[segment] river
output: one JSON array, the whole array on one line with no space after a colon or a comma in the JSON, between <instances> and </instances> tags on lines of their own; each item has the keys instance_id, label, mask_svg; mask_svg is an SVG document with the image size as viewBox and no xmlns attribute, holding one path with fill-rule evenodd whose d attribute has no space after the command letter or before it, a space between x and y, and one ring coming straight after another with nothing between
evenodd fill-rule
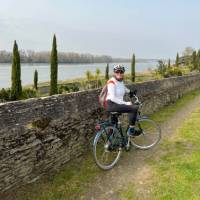
<instances>
[{"instance_id":1,"label":"river","mask_svg":"<svg viewBox=\"0 0 200 200\"><path fill-rule=\"evenodd\" d=\"M95 73L96 69L99 68L101 72L101 74L105 74L106 63L94 63L90 64L59 64L58 67L58 80L63 80L77 78L86 76L85 74L87 70L89 70L93 73ZM38 71L38 82L42 82L49 81L50 73L50 65L48 64L32 64L22 63L21 66L21 75L22 85L32 84L33 82L33 78L35 69L39 70ZM7 64L1 63L0 66L0 88L5 88L10 87L11 83L11 64ZM154 69L158 63L154 62L149 62L141 63L143 62L139 62L137 63L136 64L136 72L141 72L146 70L149 68ZM125 66L127 72L131 72L131 64L129 63L120 63ZM115 64L116 63L110 63L110 74L112 73L112 69Z\"/></svg>"}]
</instances>

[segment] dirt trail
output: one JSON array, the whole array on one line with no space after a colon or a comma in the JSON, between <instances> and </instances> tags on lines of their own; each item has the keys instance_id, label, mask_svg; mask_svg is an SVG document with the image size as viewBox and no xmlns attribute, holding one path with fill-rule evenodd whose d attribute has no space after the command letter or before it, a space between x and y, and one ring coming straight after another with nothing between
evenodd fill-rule
<instances>
[{"instance_id":1,"label":"dirt trail","mask_svg":"<svg viewBox=\"0 0 200 200\"><path fill-rule=\"evenodd\" d=\"M140 185L137 189L137 193L142 194L140 199L149 199L148 194L150 192L145 190L145 185L151 175L150 171L150 167L145 161L148 157L152 157L152 155L159 156L161 153L159 146L162 145L162 142L152 149L147 151L137 150L133 148L129 153L123 152L122 156L118 164L111 170L104 173L99 176L95 182L91 187L88 193L79 199L86 200L120 200L120 198L117 191L125 187L128 183L133 182L137 185ZM200 107L200 96L197 96L185 106L175 113L173 115L168 121L161 125L162 133L162 138L170 137L176 129L181 126L184 120L186 120L194 110Z\"/></svg>"}]
</instances>

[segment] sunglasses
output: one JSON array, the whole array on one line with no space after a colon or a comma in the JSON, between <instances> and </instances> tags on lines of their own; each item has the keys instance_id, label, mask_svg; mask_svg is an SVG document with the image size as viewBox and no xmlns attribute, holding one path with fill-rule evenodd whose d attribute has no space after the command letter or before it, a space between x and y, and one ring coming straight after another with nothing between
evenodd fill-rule
<instances>
[{"instance_id":1,"label":"sunglasses","mask_svg":"<svg viewBox=\"0 0 200 200\"><path fill-rule=\"evenodd\" d=\"M122 71L116 71L115 73L120 74L118 73L123 74L125 73Z\"/></svg>"}]
</instances>

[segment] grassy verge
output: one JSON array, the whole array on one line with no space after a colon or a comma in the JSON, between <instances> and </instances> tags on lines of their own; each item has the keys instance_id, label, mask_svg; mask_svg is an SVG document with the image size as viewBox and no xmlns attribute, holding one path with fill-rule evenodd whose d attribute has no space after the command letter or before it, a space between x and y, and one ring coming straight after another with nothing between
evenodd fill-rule
<instances>
[{"instance_id":1,"label":"grassy verge","mask_svg":"<svg viewBox=\"0 0 200 200\"><path fill-rule=\"evenodd\" d=\"M137 198L136 189L134 184L130 183L127 185L127 186L117 191L118 194L120 198L120 200L136 200Z\"/></svg>"},{"instance_id":2,"label":"grassy verge","mask_svg":"<svg viewBox=\"0 0 200 200\"><path fill-rule=\"evenodd\" d=\"M147 159L148 164L151 169L151 180L146 180L146 183L141 187L145 187L145 190L149 192L148 199L159 200L186 200L190 199L195 200L200 199L200 140L200 108L196 112L192 113L191 118L184 122L182 126L176 131L174 136L169 138L162 141L162 145L160 145L159 150L162 154L155 159L155 157ZM200 91L196 90L187 94L182 98L174 104L166 107L151 116L152 118L161 123L168 119L177 111L192 100L196 96L200 95ZM137 190L138 184L130 183L119 191L119 195L122 200L127 200L142 199L141 194L137 194Z\"/></svg>"},{"instance_id":3,"label":"grassy verge","mask_svg":"<svg viewBox=\"0 0 200 200\"><path fill-rule=\"evenodd\" d=\"M155 177L153 181L153 193L154 199L172 200L182 200L191 199L195 200L200 199L200 151L200 136L199 132L200 128L200 108L197 111L193 113L190 119L186 121L183 125L177 132L174 138L169 139L162 148L167 152L157 160L152 163L152 167L154 170Z\"/></svg>"},{"instance_id":4,"label":"grassy verge","mask_svg":"<svg viewBox=\"0 0 200 200\"><path fill-rule=\"evenodd\" d=\"M92 158L91 154L89 154L83 158L82 161L73 161L59 173L53 176L50 176L36 182L23 187L15 194L11 194L8 196L2 198L2 199L25 200L65 200L63 199L71 200L80 199L83 194L89 189L90 184L94 181L98 174L103 173L100 169L96 167Z\"/></svg>"},{"instance_id":5,"label":"grassy verge","mask_svg":"<svg viewBox=\"0 0 200 200\"><path fill-rule=\"evenodd\" d=\"M167 150L167 154L160 158L160 160L153 163L151 163L157 177L154 181L153 195L156 197L152 199L179 199L176 192L177 191L181 193L185 191L184 195L188 196L192 193L195 198L196 193L194 192L200 191L198 179L200 180L200 173L199 169L200 163L200 157L198 152L197 154L197 148L199 151L200 141L200 135L197 134L200 129L200 111L193 114L192 119L179 130L181 134L173 141L164 142L163 150ZM71 200L80 199L81 196L89 190L89 186L95 181L95 177L105 172L103 172L97 168L93 161L91 153L88 153L81 162L75 161L72 162L60 172L56 175L43 179L33 184L26 186L18 191L12 199L23 200L59 200L66 199ZM151 116L155 120L161 123L166 121L170 117L177 111L182 108L194 98L200 94L200 90L195 90L185 95L179 100L175 104L165 107ZM119 196L124 200L133 200L136 196L136 192L132 183L126 187L121 189L119 192Z\"/></svg>"}]
</instances>

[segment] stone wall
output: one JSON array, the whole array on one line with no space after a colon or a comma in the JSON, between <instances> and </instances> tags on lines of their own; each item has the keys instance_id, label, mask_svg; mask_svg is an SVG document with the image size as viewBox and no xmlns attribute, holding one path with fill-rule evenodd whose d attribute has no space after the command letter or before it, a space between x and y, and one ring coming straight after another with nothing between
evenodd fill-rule
<instances>
[{"instance_id":1,"label":"stone wall","mask_svg":"<svg viewBox=\"0 0 200 200\"><path fill-rule=\"evenodd\" d=\"M2 192L21 185L35 181L45 174L53 173L72 159L81 156L87 151L91 137L94 133L94 127L95 121L98 117L97 109L98 105L97 96L101 90L89 90L80 92L61 95L55 95L50 97L36 98L25 100L0 104L0 182L0 191ZM185 93L200 87L200 74L146 82L127 86L131 88L137 88L139 97L144 101L143 113L149 114L170 103L175 101Z\"/></svg>"}]
</instances>

